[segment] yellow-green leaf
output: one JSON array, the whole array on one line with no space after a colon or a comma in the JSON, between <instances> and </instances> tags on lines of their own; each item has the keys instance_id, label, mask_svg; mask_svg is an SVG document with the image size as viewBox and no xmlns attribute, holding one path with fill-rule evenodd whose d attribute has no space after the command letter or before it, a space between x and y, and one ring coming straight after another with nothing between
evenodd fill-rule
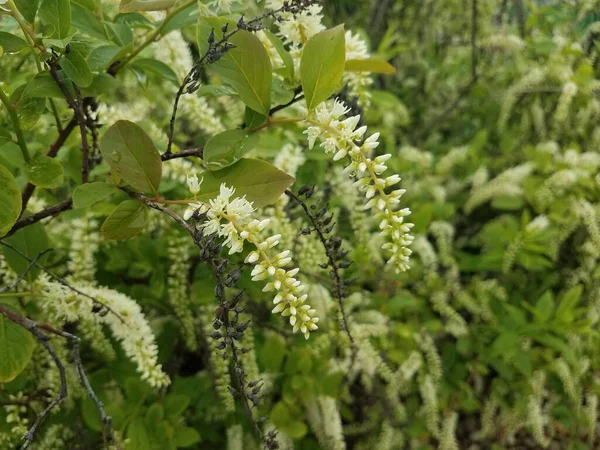
<instances>
[{"instance_id":1,"label":"yellow-green leaf","mask_svg":"<svg viewBox=\"0 0 600 450\"><path fill-rule=\"evenodd\" d=\"M48 236L42 223L38 222L22 228L9 237L4 238L4 241L16 248L28 258L26 258L9 248L3 248L4 255L7 263L12 268L15 273L20 274L24 273L27 269L31 260L39 256L41 253L49 248L49 241ZM40 272L40 268L34 267L28 272L26 279L30 284L36 279ZM39 264L44 264L47 255L43 255L38 261Z\"/></svg>"},{"instance_id":2,"label":"yellow-green leaf","mask_svg":"<svg viewBox=\"0 0 600 450\"><path fill-rule=\"evenodd\" d=\"M223 80L234 88L243 102L252 109L267 116L269 112L271 101L272 67L268 53L258 38L248 31L242 30L232 37L230 41L235 47L229 50L212 68Z\"/></svg>"},{"instance_id":3,"label":"yellow-green leaf","mask_svg":"<svg viewBox=\"0 0 600 450\"><path fill-rule=\"evenodd\" d=\"M101 228L101 232L106 239L123 240L133 237L140 233L144 228L147 222L147 208L143 203L137 200L126 200L117 206L117 207L106 219Z\"/></svg>"},{"instance_id":4,"label":"yellow-green leaf","mask_svg":"<svg viewBox=\"0 0 600 450\"><path fill-rule=\"evenodd\" d=\"M204 148L203 157L205 167L210 170L220 170L233 164L239 160L256 146L260 139L259 134L248 134L245 130L229 130L218 134L209 139Z\"/></svg>"},{"instance_id":5,"label":"yellow-green leaf","mask_svg":"<svg viewBox=\"0 0 600 450\"><path fill-rule=\"evenodd\" d=\"M108 198L117 192L118 192L118 189L112 185L104 182L95 182L93 183L83 184L75 189L73 193L73 205L75 209L85 208Z\"/></svg>"},{"instance_id":6,"label":"yellow-green leaf","mask_svg":"<svg viewBox=\"0 0 600 450\"><path fill-rule=\"evenodd\" d=\"M132 122L121 120L112 125L104 135L100 142L101 153L112 169L127 183L137 190L146 193L157 193L162 174L162 163L160 155L153 142L141 127Z\"/></svg>"},{"instance_id":7,"label":"yellow-green leaf","mask_svg":"<svg viewBox=\"0 0 600 450\"><path fill-rule=\"evenodd\" d=\"M207 171L202 174L204 179L198 199L202 201L207 201L214 198L218 195L222 183L236 189L236 196L246 196L247 200L254 203L254 207L259 208L270 204L277 200L293 182L294 178L278 169L265 161L254 159L241 159L237 163L218 171Z\"/></svg>"},{"instance_id":8,"label":"yellow-green leaf","mask_svg":"<svg viewBox=\"0 0 600 450\"><path fill-rule=\"evenodd\" d=\"M4 236L12 227L19 217L21 212L21 193L18 185L14 177L11 172L7 170L4 166L0 165L0 187L0 237Z\"/></svg>"},{"instance_id":9,"label":"yellow-green leaf","mask_svg":"<svg viewBox=\"0 0 600 450\"><path fill-rule=\"evenodd\" d=\"M345 60L345 37L343 24L334 28L320 32L311 38L304 47L300 68L300 77L307 104L308 109L311 110L331 96L338 88L343 76Z\"/></svg>"},{"instance_id":10,"label":"yellow-green leaf","mask_svg":"<svg viewBox=\"0 0 600 450\"><path fill-rule=\"evenodd\" d=\"M396 69L392 65L387 62L383 60L372 58L367 59L355 59L347 60L345 64L345 71L350 72L365 72L387 74L392 74L396 73Z\"/></svg>"},{"instance_id":11,"label":"yellow-green leaf","mask_svg":"<svg viewBox=\"0 0 600 450\"><path fill-rule=\"evenodd\" d=\"M47 37L61 40L68 37L71 27L71 9L69 0L43 0L39 9L39 17L45 27L45 36ZM47 29L51 32L46 33Z\"/></svg>"},{"instance_id":12,"label":"yellow-green leaf","mask_svg":"<svg viewBox=\"0 0 600 450\"><path fill-rule=\"evenodd\" d=\"M56 188L62 185L64 181L64 170L62 165L57 160L41 154L39 154L26 163L27 174L30 182L38 187L47 188Z\"/></svg>"},{"instance_id":13,"label":"yellow-green leaf","mask_svg":"<svg viewBox=\"0 0 600 450\"><path fill-rule=\"evenodd\" d=\"M33 337L29 331L0 314L0 383L7 383L11 381L25 369L31 359L34 347L34 341Z\"/></svg>"}]
</instances>

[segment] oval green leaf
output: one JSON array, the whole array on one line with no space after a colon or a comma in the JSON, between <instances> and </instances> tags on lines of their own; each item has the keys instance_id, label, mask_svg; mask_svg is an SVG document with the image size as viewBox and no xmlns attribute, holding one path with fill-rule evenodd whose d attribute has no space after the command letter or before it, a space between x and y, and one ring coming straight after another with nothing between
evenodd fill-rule
<instances>
[{"instance_id":1,"label":"oval green leaf","mask_svg":"<svg viewBox=\"0 0 600 450\"><path fill-rule=\"evenodd\" d=\"M84 184L75 189L73 193L73 203L74 209L84 208L107 199L118 191L118 189L112 185L104 182L96 182L92 183Z\"/></svg>"},{"instance_id":2,"label":"oval green leaf","mask_svg":"<svg viewBox=\"0 0 600 450\"><path fill-rule=\"evenodd\" d=\"M211 68L227 83L235 89L241 99L247 106L260 113L267 115L270 109L271 99L272 68L270 59L266 50L258 38L248 31L242 30L232 37L229 41L236 46L231 49L216 63Z\"/></svg>"},{"instance_id":3,"label":"oval green leaf","mask_svg":"<svg viewBox=\"0 0 600 450\"><path fill-rule=\"evenodd\" d=\"M144 228L147 222L147 210L144 204L137 200L126 200L117 206L117 207L106 219L101 228L101 232L106 239L123 240L133 237L140 233Z\"/></svg>"},{"instance_id":4,"label":"oval green leaf","mask_svg":"<svg viewBox=\"0 0 600 450\"><path fill-rule=\"evenodd\" d=\"M150 73L157 75L163 79L172 83L179 88L180 83L179 78L175 72L166 64L162 62L155 59L149 58L142 58L140 59L136 59L131 65L132 68L136 68L143 71L143 72Z\"/></svg>"},{"instance_id":5,"label":"oval green leaf","mask_svg":"<svg viewBox=\"0 0 600 450\"><path fill-rule=\"evenodd\" d=\"M229 166L240 160L244 155L256 147L260 139L259 134L248 134L245 130L230 130L217 134L210 139L205 146L203 153L204 164L207 169L211 170L219 170Z\"/></svg>"},{"instance_id":6,"label":"oval green leaf","mask_svg":"<svg viewBox=\"0 0 600 450\"><path fill-rule=\"evenodd\" d=\"M5 52L10 53L15 53L19 51L22 47L29 47L26 41L10 33L0 31L0 46Z\"/></svg>"},{"instance_id":7,"label":"oval green leaf","mask_svg":"<svg viewBox=\"0 0 600 450\"><path fill-rule=\"evenodd\" d=\"M213 199L218 195L222 183L236 189L235 195L240 197L245 195L248 201L253 202L255 209L271 204L276 201L293 182L294 178L278 169L265 161L254 159L241 159L237 163L219 171L207 171L202 174L204 179L198 199L203 202Z\"/></svg>"},{"instance_id":8,"label":"oval green leaf","mask_svg":"<svg viewBox=\"0 0 600 450\"><path fill-rule=\"evenodd\" d=\"M13 246L31 260L39 256L41 253L49 248L49 241L48 236L42 223L38 222L18 230L19 231L3 240ZM30 261L18 253L7 247L3 247L3 251L7 264L18 274L24 273L29 265ZM27 274L26 280L30 283L36 279L40 272L40 268L34 267ZM43 265L47 255L44 255L37 261Z\"/></svg>"},{"instance_id":9,"label":"oval green leaf","mask_svg":"<svg viewBox=\"0 0 600 450\"><path fill-rule=\"evenodd\" d=\"M69 0L43 0L39 9L39 17L43 25L48 29L53 31L47 36L55 39L64 39L68 37L71 27L71 9Z\"/></svg>"},{"instance_id":10,"label":"oval green leaf","mask_svg":"<svg viewBox=\"0 0 600 450\"><path fill-rule=\"evenodd\" d=\"M355 59L347 60L345 64L345 71L350 72L364 72L386 74L392 74L396 73L396 69L390 64L386 61L373 58L368 59Z\"/></svg>"},{"instance_id":11,"label":"oval green leaf","mask_svg":"<svg viewBox=\"0 0 600 450\"><path fill-rule=\"evenodd\" d=\"M121 120L112 125L104 135L100 142L101 153L112 169L127 183L137 190L146 193L157 193L162 174L162 163L160 155L153 142L141 127L132 122Z\"/></svg>"},{"instance_id":12,"label":"oval green leaf","mask_svg":"<svg viewBox=\"0 0 600 450\"><path fill-rule=\"evenodd\" d=\"M0 190L0 237L4 236L12 227L19 217L21 212L21 193L18 185L14 177L11 172L7 170L4 166L0 165L0 186L3 186Z\"/></svg>"},{"instance_id":13,"label":"oval green leaf","mask_svg":"<svg viewBox=\"0 0 600 450\"><path fill-rule=\"evenodd\" d=\"M63 166L56 160L44 155L39 154L26 163L26 170L30 182L36 186L44 188L55 188L61 186L64 181L64 173Z\"/></svg>"},{"instance_id":14,"label":"oval green leaf","mask_svg":"<svg viewBox=\"0 0 600 450\"><path fill-rule=\"evenodd\" d=\"M331 96L337 89L342 79L345 63L345 37L343 24L334 28L320 32L311 38L304 47L300 68L300 77L307 104L308 109L311 110Z\"/></svg>"},{"instance_id":15,"label":"oval green leaf","mask_svg":"<svg viewBox=\"0 0 600 450\"><path fill-rule=\"evenodd\" d=\"M25 369L32 357L34 346L34 339L30 332L21 326L13 322L5 316L0 315L0 383L6 383L10 382L20 374Z\"/></svg>"},{"instance_id":16,"label":"oval green leaf","mask_svg":"<svg viewBox=\"0 0 600 450\"><path fill-rule=\"evenodd\" d=\"M78 52L73 51L65 55L65 57L60 60L60 65L67 77L78 86L84 88L90 86L93 80L93 74L85 58Z\"/></svg>"},{"instance_id":17,"label":"oval green leaf","mask_svg":"<svg viewBox=\"0 0 600 450\"><path fill-rule=\"evenodd\" d=\"M15 5L16 5L18 10L29 23L33 23L35 19L37 12L39 4L39 0L14 0Z\"/></svg>"}]
</instances>

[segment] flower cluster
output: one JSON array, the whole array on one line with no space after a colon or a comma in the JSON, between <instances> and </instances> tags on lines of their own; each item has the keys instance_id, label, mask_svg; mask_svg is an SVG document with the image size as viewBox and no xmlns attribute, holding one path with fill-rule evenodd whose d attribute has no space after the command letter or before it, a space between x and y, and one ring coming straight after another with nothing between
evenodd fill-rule
<instances>
[{"instance_id":1,"label":"flower cluster","mask_svg":"<svg viewBox=\"0 0 600 450\"><path fill-rule=\"evenodd\" d=\"M307 294L303 293L306 287L294 277L299 271L298 267L290 270L285 268L292 260L290 251L286 250L273 256L268 252L279 244L280 234L264 239L261 234L269 224L269 219L253 219L252 215L255 211L253 204L244 197L234 197L235 189L222 184L218 195L207 204L191 202L184 216L187 221L195 211L207 218L198 227L207 235L215 234L225 239L223 244L230 248L229 255L242 252L244 243L248 242L256 248L247 255L245 262L254 265L251 275L253 281L267 281L262 292L275 292L273 313L280 313L284 316L288 316L294 332L301 331L307 340L311 331L316 330L319 319L315 315L316 311L306 304ZM201 181L194 175L189 177L188 185L193 194L199 193Z\"/></svg>"},{"instance_id":2,"label":"flower cluster","mask_svg":"<svg viewBox=\"0 0 600 450\"><path fill-rule=\"evenodd\" d=\"M39 280L42 290L40 298L43 307L56 321L67 322L89 322L93 324L106 324L120 343L126 355L135 362L142 377L155 387L167 386L171 382L158 363L158 348L155 342L153 332L138 303L122 293L103 287L81 286L80 290L88 296L79 295L62 284L52 281L47 276L42 275ZM111 312L107 314L95 314L92 298L96 299L109 308Z\"/></svg>"},{"instance_id":3,"label":"flower cluster","mask_svg":"<svg viewBox=\"0 0 600 450\"><path fill-rule=\"evenodd\" d=\"M366 126L359 126L360 116L354 116L342 119L349 111L343 103L336 100L330 110L325 103L318 106L312 114L307 116L306 120L310 125L305 133L308 135L309 147L313 147L317 139L321 140L321 147L328 153L334 153L333 160L337 161L349 156L351 161L343 171L356 178L355 187L364 192L367 199L365 210L375 209L378 211L381 233L388 241L381 247L392 254L388 261L399 272L409 269L409 257L412 251L407 247L413 242L413 236L409 233L414 224L405 222L404 218L410 214L409 208L397 209L405 189L397 189L388 193L385 189L397 184L401 179L397 174L385 178L380 177L387 168L385 163L392 155L386 154L371 159L371 152L379 146L379 132L364 139L367 130Z\"/></svg>"}]
</instances>

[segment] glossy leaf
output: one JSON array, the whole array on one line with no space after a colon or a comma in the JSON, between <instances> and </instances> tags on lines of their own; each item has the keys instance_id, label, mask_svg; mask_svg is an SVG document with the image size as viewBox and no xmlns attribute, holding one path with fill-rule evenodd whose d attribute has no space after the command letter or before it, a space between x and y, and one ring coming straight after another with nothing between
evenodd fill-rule
<instances>
[{"instance_id":1,"label":"glossy leaf","mask_svg":"<svg viewBox=\"0 0 600 450\"><path fill-rule=\"evenodd\" d=\"M16 6L19 11L22 15L29 23L33 23L39 7L40 0L14 0Z\"/></svg>"},{"instance_id":2,"label":"glossy leaf","mask_svg":"<svg viewBox=\"0 0 600 450\"><path fill-rule=\"evenodd\" d=\"M104 182L95 182L81 185L76 188L73 193L73 205L75 209L84 208L107 199L114 194L119 191L115 186Z\"/></svg>"},{"instance_id":3,"label":"glossy leaf","mask_svg":"<svg viewBox=\"0 0 600 450\"><path fill-rule=\"evenodd\" d=\"M144 229L147 222L147 208L143 203L137 200L126 200L119 205L107 218L101 227L101 232L106 239L121 240L128 239L137 235Z\"/></svg>"},{"instance_id":4,"label":"glossy leaf","mask_svg":"<svg viewBox=\"0 0 600 450\"><path fill-rule=\"evenodd\" d=\"M256 146L260 140L259 134L249 134L243 130L229 130L214 136L206 143L203 154L204 164L207 169L212 170L218 170L230 166L239 160Z\"/></svg>"},{"instance_id":5,"label":"glossy leaf","mask_svg":"<svg viewBox=\"0 0 600 450\"><path fill-rule=\"evenodd\" d=\"M1 31L0 32L0 47L7 53L15 53L19 51L22 47L28 47L28 43L24 40L18 37L13 34Z\"/></svg>"},{"instance_id":6,"label":"glossy leaf","mask_svg":"<svg viewBox=\"0 0 600 450\"><path fill-rule=\"evenodd\" d=\"M42 0L39 10L39 16L42 23L46 28L50 28L51 32L46 34L50 37L56 39L63 39L69 37L71 26L71 6L69 0Z\"/></svg>"},{"instance_id":7,"label":"glossy leaf","mask_svg":"<svg viewBox=\"0 0 600 450\"><path fill-rule=\"evenodd\" d=\"M167 9L174 5L175 0L121 0L120 7L120 11L123 13L127 12L140 11L158 11Z\"/></svg>"},{"instance_id":8,"label":"glossy leaf","mask_svg":"<svg viewBox=\"0 0 600 450\"><path fill-rule=\"evenodd\" d=\"M368 59L355 59L347 60L345 64L345 71L350 72L364 72L386 74L392 74L396 73L396 69L392 65L385 61L379 59L372 58Z\"/></svg>"},{"instance_id":9,"label":"glossy leaf","mask_svg":"<svg viewBox=\"0 0 600 450\"><path fill-rule=\"evenodd\" d=\"M236 46L231 49L216 63L212 66L214 71L227 83L234 88L243 102L249 107L256 111L266 115L270 109L271 97L272 69L270 59L266 50L258 38L250 32L244 30L239 32L229 40Z\"/></svg>"},{"instance_id":10,"label":"glossy leaf","mask_svg":"<svg viewBox=\"0 0 600 450\"><path fill-rule=\"evenodd\" d=\"M27 366L32 357L34 346L34 339L32 335L28 330L12 321L3 315L0 315L0 383L7 383L11 381L23 371Z\"/></svg>"},{"instance_id":11,"label":"glossy leaf","mask_svg":"<svg viewBox=\"0 0 600 450\"><path fill-rule=\"evenodd\" d=\"M30 182L36 186L44 188L55 188L61 186L64 181L64 172L63 167L57 160L41 154L38 154L26 164L27 174Z\"/></svg>"},{"instance_id":12,"label":"glossy leaf","mask_svg":"<svg viewBox=\"0 0 600 450\"><path fill-rule=\"evenodd\" d=\"M137 190L147 193L157 192L162 177L162 161L159 153L150 137L139 126L132 122L121 120L112 125L104 135L99 143L102 154L112 169L127 183Z\"/></svg>"},{"instance_id":13,"label":"glossy leaf","mask_svg":"<svg viewBox=\"0 0 600 450\"><path fill-rule=\"evenodd\" d=\"M342 79L345 61L345 38L343 24L334 28L321 32L312 37L305 45L301 60L300 71L300 77L308 108L311 110L335 93Z\"/></svg>"},{"instance_id":14,"label":"glossy leaf","mask_svg":"<svg viewBox=\"0 0 600 450\"><path fill-rule=\"evenodd\" d=\"M0 187L0 237L4 236L12 227L19 217L21 212L21 192L14 176L4 166L0 165Z\"/></svg>"},{"instance_id":15,"label":"glossy leaf","mask_svg":"<svg viewBox=\"0 0 600 450\"><path fill-rule=\"evenodd\" d=\"M71 51L64 56L60 61L61 67L70 80L74 82L78 86L84 88L89 86L93 80L93 74L85 58L80 53L73 51Z\"/></svg>"},{"instance_id":16,"label":"glossy leaf","mask_svg":"<svg viewBox=\"0 0 600 450\"><path fill-rule=\"evenodd\" d=\"M204 179L198 199L204 201L215 198L219 193L222 182L236 189L236 196L246 196L247 200L253 203L256 209L270 204L277 200L293 182L294 178L278 169L265 161L254 159L242 159L235 164L219 171L207 171L202 174Z\"/></svg>"},{"instance_id":17,"label":"glossy leaf","mask_svg":"<svg viewBox=\"0 0 600 450\"><path fill-rule=\"evenodd\" d=\"M48 236L42 223L38 222L23 228L22 228L9 237L4 238L4 241L16 248L28 258L33 259L39 256L41 252L46 251L49 247L49 241ZM21 274L25 272L29 264L29 260L18 253L4 246L3 250L6 261L15 273ZM36 279L40 272L40 268L34 267L27 274L26 280L31 283ZM43 265L46 258L46 254L37 261Z\"/></svg>"},{"instance_id":18,"label":"glossy leaf","mask_svg":"<svg viewBox=\"0 0 600 450\"><path fill-rule=\"evenodd\" d=\"M115 17L114 22L119 24L123 24L129 27L136 28L143 28L150 29L154 27L153 22L141 13L132 12L128 13L120 14Z\"/></svg>"}]
</instances>

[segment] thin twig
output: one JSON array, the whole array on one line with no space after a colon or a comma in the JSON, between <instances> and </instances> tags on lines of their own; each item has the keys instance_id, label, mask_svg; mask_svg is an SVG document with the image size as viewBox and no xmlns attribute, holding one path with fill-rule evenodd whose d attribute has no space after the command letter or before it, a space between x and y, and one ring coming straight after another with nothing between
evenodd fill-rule
<instances>
[{"instance_id":1,"label":"thin twig","mask_svg":"<svg viewBox=\"0 0 600 450\"><path fill-rule=\"evenodd\" d=\"M59 372L60 382L60 389L56 396L36 417L34 422L22 439L21 450L26 450L31 444L40 426L51 411L64 399L68 396L66 373L65 367L51 344L49 335L42 332L42 330L66 339L71 345L75 366L84 388L99 410L103 425L107 427L110 440L117 448L121 450L119 443L114 434L111 417L107 415L102 403L91 386L84 369L79 350L79 338L72 334L45 324L41 324L12 311L6 307L0 305L0 314L32 333L51 356ZM108 443L103 426L104 447L108 448Z\"/></svg>"},{"instance_id":2,"label":"thin twig","mask_svg":"<svg viewBox=\"0 0 600 450\"><path fill-rule=\"evenodd\" d=\"M35 258L30 261L27 267L23 273L18 276L18 277L12 284L0 289L0 293L4 293L9 291L15 289L18 285L26 276L32 269L40 258L45 254L53 250L51 249L46 249L38 254Z\"/></svg>"},{"instance_id":3,"label":"thin twig","mask_svg":"<svg viewBox=\"0 0 600 450\"><path fill-rule=\"evenodd\" d=\"M72 208L73 200L69 198L57 204L44 209L32 215L19 219L13 226L6 236L10 236L20 229L38 222L46 218L50 217L55 216L63 212Z\"/></svg>"},{"instance_id":4,"label":"thin twig","mask_svg":"<svg viewBox=\"0 0 600 450\"><path fill-rule=\"evenodd\" d=\"M345 294L344 291L345 282L340 274L340 267L338 263L339 255L339 249L331 245L331 239L326 236L326 231L323 229L322 224L311 211L306 203L299 198L296 194L289 190L285 190L285 194L299 205L303 210L305 214L312 224L324 249L326 255L328 259L328 263L331 268L331 275L335 282L335 289L334 293L338 303L342 317L342 325L343 329L350 340L352 353L351 368L356 358L358 349L357 345L349 327L344 301Z\"/></svg>"},{"instance_id":5,"label":"thin twig","mask_svg":"<svg viewBox=\"0 0 600 450\"><path fill-rule=\"evenodd\" d=\"M163 162L175 159L180 158L192 157L203 158L204 147L199 147L197 148L192 148L188 149L161 155L161 159Z\"/></svg>"},{"instance_id":6,"label":"thin twig","mask_svg":"<svg viewBox=\"0 0 600 450\"><path fill-rule=\"evenodd\" d=\"M15 252L41 270L47 274L52 278L74 292L91 300L95 304L101 307L105 310L115 315L122 323L126 323L122 316L106 304L95 298L76 288L64 279L65 278L60 277L36 261L29 257L17 248L1 239L0 244Z\"/></svg>"}]
</instances>

